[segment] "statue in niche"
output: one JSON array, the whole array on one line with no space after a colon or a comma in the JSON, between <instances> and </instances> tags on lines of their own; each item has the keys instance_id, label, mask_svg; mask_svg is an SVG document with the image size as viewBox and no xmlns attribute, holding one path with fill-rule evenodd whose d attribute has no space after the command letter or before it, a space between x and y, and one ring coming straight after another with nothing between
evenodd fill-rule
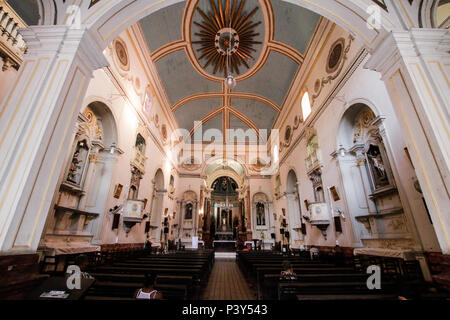
<instances>
[{"instance_id":1,"label":"statue in niche","mask_svg":"<svg viewBox=\"0 0 450 320\"><path fill-rule=\"evenodd\" d=\"M192 219L192 217L193 205L190 203L186 205L185 212L185 219L188 220Z\"/></svg>"},{"instance_id":2,"label":"statue in niche","mask_svg":"<svg viewBox=\"0 0 450 320\"><path fill-rule=\"evenodd\" d=\"M88 151L85 140L78 142L78 143L75 151L69 168L69 172L67 178L68 181L74 183L78 185L81 183L81 179L84 166L84 159L86 158Z\"/></svg>"},{"instance_id":3,"label":"statue in niche","mask_svg":"<svg viewBox=\"0 0 450 320\"><path fill-rule=\"evenodd\" d=\"M134 166L132 166L131 171L130 190L129 195L129 199L136 200L138 196L138 193L140 185L140 181L143 177L142 173L139 169Z\"/></svg>"},{"instance_id":4,"label":"statue in niche","mask_svg":"<svg viewBox=\"0 0 450 320\"><path fill-rule=\"evenodd\" d=\"M265 207L263 203L258 202L256 205L256 211L257 225L259 226L263 226L266 224L265 221Z\"/></svg>"},{"instance_id":5,"label":"statue in niche","mask_svg":"<svg viewBox=\"0 0 450 320\"><path fill-rule=\"evenodd\" d=\"M146 143L144 138L139 134L137 134L135 147L143 154L145 154Z\"/></svg>"},{"instance_id":6,"label":"statue in niche","mask_svg":"<svg viewBox=\"0 0 450 320\"><path fill-rule=\"evenodd\" d=\"M375 187L377 188L388 185L389 183L387 176L386 171L381 154L379 147L371 144L367 152L367 155L370 169L373 175L374 179Z\"/></svg>"}]
</instances>

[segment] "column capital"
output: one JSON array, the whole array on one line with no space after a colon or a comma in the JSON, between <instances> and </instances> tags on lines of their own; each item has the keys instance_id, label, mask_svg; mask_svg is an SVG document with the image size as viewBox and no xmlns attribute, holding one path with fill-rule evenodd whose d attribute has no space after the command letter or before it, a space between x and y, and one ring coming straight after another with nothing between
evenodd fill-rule
<instances>
[{"instance_id":1,"label":"column capital","mask_svg":"<svg viewBox=\"0 0 450 320\"><path fill-rule=\"evenodd\" d=\"M43 56L54 57L58 56L62 57L66 56L70 58L75 55L79 56L87 68L94 70L110 65L104 56L101 45L97 42L89 29L84 28L78 29L74 29L66 25L53 25L51 26L31 26L25 29L21 29L20 32L27 45L28 50L23 59Z\"/></svg>"},{"instance_id":2,"label":"column capital","mask_svg":"<svg viewBox=\"0 0 450 320\"><path fill-rule=\"evenodd\" d=\"M381 73L383 78L390 74L389 70L395 71L394 66L401 60L405 61L409 59L416 59L425 56L438 58L447 57L450 50L450 34L449 30L443 29L413 29L406 31L393 31L382 41L378 47L372 54L365 65L366 69L377 71Z\"/></svg>"}]
</instances>

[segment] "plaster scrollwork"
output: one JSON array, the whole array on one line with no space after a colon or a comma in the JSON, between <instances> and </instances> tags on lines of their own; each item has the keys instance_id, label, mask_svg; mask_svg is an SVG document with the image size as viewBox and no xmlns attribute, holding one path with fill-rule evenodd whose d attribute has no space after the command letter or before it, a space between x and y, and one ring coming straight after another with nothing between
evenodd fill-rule
<instances>
[{"instance_id":1,"label":"plaster scrollwork","mask_svg":"<svg viewBox=\"0 0 450 320\"><path fill-rule=\"evenodd\" d=\"M80 129L83 131L90 137L94 140L103 141L103 130L101 124L93 112L89 107L87 107L82 114L86 118L85 122L79 124Z\"/></svg>"},{"instance_id":2,"label":"plaster scrollwork","mask_svg":"<svg viewBox=\"0 0 450 320\"><path fill-rule=\"evenodd\" d=\"M284 130L284 138L281 142L280 140L280 152L281 152L285 149L283 148L287 148L290 146L293 139L294 133L299 127L301 122L299 117L298 115L294 117L294 122L292 126L291 125L287 125Z\"/></svg>"},{"instance_id":3,"label":"plaster scrollwork","mask_svg":"<svg viewBox=\"0 0 450 320\"><path fill-rule=\"evenodd\" d=\"M110 46L112 57L117 70L122 77L126 77L128 72L130 71L130 59L128 51L127 46L124 40L119 37L114 40Z\"/></svg>"},{"instance_id":4,"label":"plaster scrollwork","mask_svg":"<svg viewBox=\"0 0 450 320\"><path fill-rule=\"evenodd\" d=\"M326 72L332 73L325 77L316 80L314 87L315 93L311 97L311 104L313 105L322 92L325 86L331 84L331 82L338 78L341 73L348 58L348 54L350 50L352 44L355 38L351 35L349 35L346 47L345 44L345 40L342 38L339 39L331 46L326 68ZM341 45L343 49L339 51L339 56L336 56L338 52L336 49Z\"/></svg>"}]
</instances>

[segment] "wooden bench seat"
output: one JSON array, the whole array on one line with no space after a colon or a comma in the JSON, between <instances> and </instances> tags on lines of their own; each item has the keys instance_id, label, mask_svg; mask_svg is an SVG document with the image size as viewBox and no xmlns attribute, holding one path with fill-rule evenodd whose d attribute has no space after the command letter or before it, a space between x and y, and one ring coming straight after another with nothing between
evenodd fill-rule
<instances>
[{"instance_id":1,"label":"wooden bench seat","mask_svg":"<svg viewBox=\"0 0 450 320\"><path fill-rule=\"evenodd\" d=\"M321 294L308 295L298 294L296 296L297 300L302 301L343 301L347 300L351 301L358 300L398 300L398 296L394 294L339 294L335 295Z\"/></svg>"},{"instance_id":2,"label":"wooden bench seat","mask_svg":"<svg viewBox=\"0 0 450 320\"><path fill-rule=\"evenodd\" d=\"M352 280L348 282L280 282L278 285L278 300L294 299L299 294L376 294L388 293L393 294L397 291L397 284L393 282L386 282L382 283L382 290L371 290L367 287L367 283L364 281L353 282Z\"/></svg>"},{"instance_id":3,"label":"wooden bench seat","mask_svg":"<svg viewBox=\"0 0 450 320\"><path fill-rule=\"evenodd\" d=\"M328 274L301 274L297 275L297 280L292 281L305 282L321 282L344 281L366 281L369 275L365 274L357 273L332 273ZM281 280L280 279L280 274L265 274L263 281L261 285L261 294L263 298L268 300L277 299L278 295L278 284Z\"/></svg>"},{"instance_id":4,"label":"wooden bench seat","mask_svg":"<svg viewBox=\"0 0 450 320\"><path fill-rule=\"evenodd\" d=\"M89 291L88 296L94 296L98 295L102 296L119 297L133 297L136 291L137 290L142 287L142 284L133 282L126 282L104 281L97 281L94 287ZM155 284L154 287L157 290L162 292L163 296L167 299L180 299L184 300L187 299L189 291L187 285L181 284Z\"/></svg>"}]
</instances>

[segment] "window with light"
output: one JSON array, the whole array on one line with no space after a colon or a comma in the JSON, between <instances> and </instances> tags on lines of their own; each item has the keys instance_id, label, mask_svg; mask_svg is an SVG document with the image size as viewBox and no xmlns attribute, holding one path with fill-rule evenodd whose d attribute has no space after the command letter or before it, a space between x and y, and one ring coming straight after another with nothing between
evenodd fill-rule
<instances>
[{"instance_id":1,"label":"window with light","mask_svg":"<svg viewBox=\"0 0 450 320\"><path fill-rule=\"evenodd\" d=\"M311 113L311 106L308 92L305 92L302 98L301 102L302 110L303 120L304 122Z\"/></svg>"}]
</instances>

